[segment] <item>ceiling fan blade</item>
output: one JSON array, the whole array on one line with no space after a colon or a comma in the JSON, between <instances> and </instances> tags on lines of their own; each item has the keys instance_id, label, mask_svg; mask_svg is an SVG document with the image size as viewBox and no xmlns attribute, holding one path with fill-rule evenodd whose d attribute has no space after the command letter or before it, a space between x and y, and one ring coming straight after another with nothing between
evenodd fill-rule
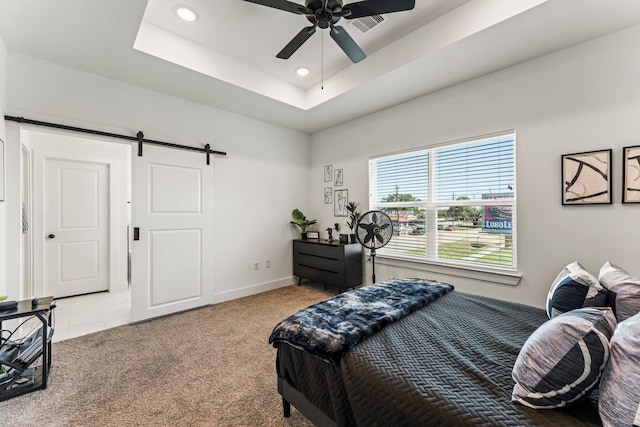
<instances>
[{"instance_id":1,"label":"ceiling fan blade","mask_svg":"<svg viewBox=\"0 0 640 427\"><path fill-rule=\"evenodd\" d=\"M287 59L301 47L316 31L316 25L312 25L314 26L304 27L275 57L282 59Z\"/></svg>"},{"instance_id":2,"label":"ceiling fan blade","mask_svg":"<svg viewBox=\"0 0 640 427\"><path fill-rule=\"evenodd\" d=\"M306 13L306 9L304 6L285 0L243 0L245 1L269 7L293 13L298 14L302 14Z\"/></svg>"},{"instance_id":3,"label":"ceiling fan blade","mask_svg":"<svg viewBox=\"0 0 640 427\"><path fill-rule=\"evenodd\" d=\"M357 63L361 61L366 58L366 55L351 37L343 27L339 26L331 26L330 33L331 36L334 40L346 54L350 58L353 63Z\"/></svg>"},{"instance_id":4,"label":"ceiling fan blade","mask_svg":"<svg viewBox=\"0 0 640 427\"><path fill-rule=\"evenodd\" d=\"M352 12L350 14L346 14L344 17L348 19L352 19L367 16L384 14L402 11L410 10L415 7L415 0L366 0L349 4L344 6L343 10Z\"/></svg>"}]
</instances>

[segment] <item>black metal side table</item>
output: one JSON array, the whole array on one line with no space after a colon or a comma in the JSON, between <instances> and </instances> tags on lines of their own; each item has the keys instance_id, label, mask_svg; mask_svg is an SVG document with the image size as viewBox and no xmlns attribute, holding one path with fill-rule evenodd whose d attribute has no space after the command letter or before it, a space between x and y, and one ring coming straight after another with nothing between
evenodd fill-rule
<instances>
[{"instance_id":1,"label":"black metal side table","mask_svg":"<svg viewBox=\"0 0 640 427\"><path fill-rule=\"evenodd\" d=\"M52 297L40 297L37 305L32 305L32 300L18 301L17 307L10 310L0 311L0 331L2 327L2 323L8 320L29 317L37 318L42 324L41 328L35 332L37 340L29 348L21 350L23 357L16 361L3 361L2 365L9 368L6 378L0 379L0 402L29 392L45 389L51 365L51 352L52 314L55 304ZM33 377L25 384L21 384L16 381L25 377ZM41 365L33 366L41 357ZM41 338L41 345L36 345Z\"/></svg>"}]
</instances>

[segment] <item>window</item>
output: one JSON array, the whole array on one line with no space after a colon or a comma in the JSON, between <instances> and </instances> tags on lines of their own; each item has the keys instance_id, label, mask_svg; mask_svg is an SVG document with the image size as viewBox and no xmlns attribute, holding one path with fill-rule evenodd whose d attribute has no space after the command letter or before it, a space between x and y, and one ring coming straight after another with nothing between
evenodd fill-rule
<instances>
[{"instance_id":1,"label":"window","mask_svg":"<svg viewBox=\"0 0 640 427\"><path fill-rule=\"evenodd\" d=\"M370 208L385 212L394 223L394 236L386 246L378 250L378 256L483 269L503 269L511 272L517 270L514 245L516 233L515 214L515 133L508 133L373 158L369 160Z\"/></svg>"}]
</instances>

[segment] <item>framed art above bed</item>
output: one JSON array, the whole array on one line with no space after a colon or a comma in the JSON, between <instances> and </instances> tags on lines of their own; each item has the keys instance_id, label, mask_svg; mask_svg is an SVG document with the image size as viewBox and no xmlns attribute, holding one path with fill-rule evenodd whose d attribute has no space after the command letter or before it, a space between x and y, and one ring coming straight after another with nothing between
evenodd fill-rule
<instances>
[{"instance_id":1,"label":"framed art above bed","mask_svg":"<svg viewBox=\"0 0 640 427\"><path fill-rule=\"evenodd\" d=\"M622 203L640 203L640 146L623 147L623 184Z\"/></svg>"},{"instance_id":2,"label":"framed art above bed","mask_svg":"<svg viewBox=\"0 0 640 427\"><path fill-rule=\"evenodd\" d=\"M562 205L612 204L612 177L611 173L612 159L612 148L603 150L593 151L561 155L562 179Z\"/></svg>"}]
</instances>

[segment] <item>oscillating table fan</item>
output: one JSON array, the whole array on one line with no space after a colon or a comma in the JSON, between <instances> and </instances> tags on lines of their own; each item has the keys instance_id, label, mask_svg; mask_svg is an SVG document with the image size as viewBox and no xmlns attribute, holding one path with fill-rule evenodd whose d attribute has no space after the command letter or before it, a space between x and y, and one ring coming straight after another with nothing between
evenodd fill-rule
<instances>
[{"instance_id":1,"label":"oscillating table fan","mask_svg":"<svg viewBox=\"0 0 640 427\"><path fill-rule=\"evenodd\" d=\"M370 250L370 254L372 259L372 279L374 284L376 282L375 275L375 260L376 250L386 245L391 239L393 235L393 224L389 216L380 211L368 211L362 215L357 224L357 240L362 246Z\"/></svg>"}]
</instances>

